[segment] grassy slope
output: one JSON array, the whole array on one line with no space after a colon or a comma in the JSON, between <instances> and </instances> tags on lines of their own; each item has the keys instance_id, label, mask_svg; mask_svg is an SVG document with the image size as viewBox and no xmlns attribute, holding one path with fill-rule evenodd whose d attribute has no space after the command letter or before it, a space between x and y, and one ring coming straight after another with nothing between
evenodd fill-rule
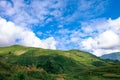
<instances>
[{"instance_id":1,"label":"grassy slope","mask_svg":"<svg viewBox=\"0 0 120 80\"><path fill-rule=\"evenodd\" d=\"M45 70L41 68L37 68L33 66L30 68L29 68L25 66L15 65L11 65L6 63L0 62L0 80L55 80L55 77L50 74L48 74Z\"/></svg>"},{"instance_id":2,"label":"grassy slope","mask_svg":"<svg viewBox=\"0 0 120 80\"><path fill-rule=\"evenodd\" d=\"M54 54L61 56L65 56L63 57L69 58L76 61L77 62L82 64L86 66L89 66L89 68L94 67L96 66L94 66L95 64L93 63L100 62L104 65L108 65L106 63L95 56L92 55L86 52L84 52L77 50L64 51L56 50L42 49L38 48L26 47L16 45L14 46L7 47L3 48L0 48L0 54L5 55L9 58L9 55L11 59L12 56L20 57L36 57L48 55L56 55ZM14 58L16 57L12 57Z\"/></svg>"},{"instance_id":3,"label":"grassy slope","mask_svg":"<svg viewBox=\"0 0 120 80\"><path fill-rule=\"evenodd\" d=\"M120 65L111 65L113 66L99 67L94 69L88 70L86 70L80 73L77 73L77 75L74 75L74 77L80 80L119 80L120 78Z\"/></svg>"},{"instance_id":4,"label":"grassy slope","mask_svg":"<svg viewBox=\"0 0 120 80\"><path fill-rule=\"evenodd\" d=\"M32 70L31 73L37 72L37 75L41 73L43 73L39 71L39 68L43 68L44 69L43 71L44 75L41 75L41 78L47 76L50 77L52 79L47 79L47 77L46 78L45 80L54 80L54 77L57 77L58 79L63 78L61 79L65 78L65 80L85 80L85 78L88 78L90 80L100 80L98 79L100 75L100 79L102 80L105 79L107 80L105 76L106 76L106 74L99 75L94 74L90 75L89 72L89 71L93 71L97 72L101 74L99 71L100 70L104 69L98 67L105 66L110 66L111 64L100 59L95 56L90 54L86 52L84 52L77 50L64 51L56 50L42 49L38 48L26 47L16 45L14 46L0 48L0 60L5 63L11 64L15 66L18 65L18 72L14 72L17 73L19 76L19 70L21 70L21 67L19 66L23 66L26 71L25 71L26 73L30 71L25 68L32 68L33 72ZM111 73L107 71L104 71L107 73L107 76L111 75ZM1 69L6 72L6 69L2 69L3 67L2 65ZM23 75L27 75L27 77L29 77L28 73ZM37 80L37 79L33 77L34 79L32 80ZM53 76L48 74L51 74L52 72ZM117 76L115 75L113 74L113 76ZM114 65L113 68L111 69L114 69ZM16 76L15 74L14 78ZM85 76L86 74L87 76L87 77ZM1 62L0 64L2 64ZM24 72L23 70L22 72ZM115 71L114 73L116 73ZM104 75L104 77L102 76ZM29 78L28 80L30 80ZM41 79L43 80L45 79ZM109 70L109 67L108 68Z\"/></svg>"}]
</instances>

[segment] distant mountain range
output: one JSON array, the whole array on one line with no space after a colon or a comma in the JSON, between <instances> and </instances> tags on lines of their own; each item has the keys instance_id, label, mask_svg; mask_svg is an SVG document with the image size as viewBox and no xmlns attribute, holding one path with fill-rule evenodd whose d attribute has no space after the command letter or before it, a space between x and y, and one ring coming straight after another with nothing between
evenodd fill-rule
<instances>
[{"instance_id":1,"label":"distant mountain range","mask_svg":"<svg viewBox=\"0 0 120 80\"><path fill-rule=\"evenodd\" d=\"M116 52L114 53L106 54L101 56L102 59L106 59L115 60L119 60L120 62L120 52Z\"/></svg>"}]
</instances>

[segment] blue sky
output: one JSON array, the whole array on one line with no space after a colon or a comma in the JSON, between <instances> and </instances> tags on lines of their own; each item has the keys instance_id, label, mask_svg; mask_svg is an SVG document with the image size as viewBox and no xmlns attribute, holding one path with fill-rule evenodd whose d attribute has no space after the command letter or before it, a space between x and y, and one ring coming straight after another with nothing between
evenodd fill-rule
<instances>
[{"instance_id":1,"label":"blue sky","mask_svg":"<svg viewBox=\"0 0 120 80\"><path fill-rule=\"evenodd\" d=\"M120 0L0 0L0 28L1 26L0 33L0 47L13 45L18 44L26 46L37 47L51 49L58 49L62 50L77 49L87 51L92 53L95 55L99 56L113 52L117 52L120 51L120 44L119 46L120 40L120 31L119 33L120 27L120 9L119 11L120 4Z\"/></svg>"}]
</instances>

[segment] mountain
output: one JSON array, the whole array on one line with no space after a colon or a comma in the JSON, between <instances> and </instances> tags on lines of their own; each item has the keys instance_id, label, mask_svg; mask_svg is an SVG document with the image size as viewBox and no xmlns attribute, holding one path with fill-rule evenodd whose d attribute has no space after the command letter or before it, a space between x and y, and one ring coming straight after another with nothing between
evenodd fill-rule
<instances>
[{"instance_id":1,"label":"mountain","mask_svg":"<svg viewBox=\"0 0 120 80\"><path fill-rule=\"evenodd\" d=\"M106 62L106 61L95 56L90 53L78 50L71 50L67 51L57 50L44 49L40 48L26 47L18 45L12 45L14 46L2 47L0 49L0 80L89 80L87 79L91 80L116 80L118 79L120 75L118 70L120 69L115 67L118 65L117 64L112 62ZM111 70L115 70L114 71L112 74L111 71ZM111 74L112 75L112 77L115 79L112 79L111 78ZM105 77L107 73L108 77ZM103 70L105 69L110 69L108 70ZM120 67L119 64L118 66ZM95 75L94 73L95 71Z\"/></svg>"},{"instance_id":2,"label":"mountain","mask_svg":"<svg viewBox=\"0 0 120 80\"><path fill-rule=\"evenodd\" d=\"M116 60L120 61L120 52L116 52L114 53L106 54L101 56L102 59L105 59Z\"/></svg>"}]
</instances>

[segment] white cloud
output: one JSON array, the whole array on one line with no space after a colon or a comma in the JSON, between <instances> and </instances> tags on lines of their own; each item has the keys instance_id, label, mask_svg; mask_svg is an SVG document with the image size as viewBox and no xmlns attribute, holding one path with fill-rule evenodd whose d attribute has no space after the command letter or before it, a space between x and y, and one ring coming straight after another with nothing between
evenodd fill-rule
<instances>
[{"instance_id":1,"label":"white cloud","mask_svg":"<svg viewBox=\"0 0 120 80\"><path fill-rule=\"evenodd\" d=\"M88 23L86 26L82 26L88 28L88 29L90 28L92 29L91 33L92 32L91 34L91 35L88 33L89 36L91 37L89 37L85 39L81 42L83 47L81 47L85 50L88 50L89 52L89 50L93 52L93 54L98 55L96 56L100 56L104 54L108 54L112 52L120 51L120 31L119 33L120 29L120 18L113 20L110 19L106 20L105 20L101 22L99 22L95 20L94 23L91 24L91 22L88 26ZM93 35L92 34L94 34L94 32L96 32L95 35ZM87 32L85 31L86 36L87 34L86 34ZM86 30L87 29L82 29L85 30Z\"/></svg>"},{"instance_id":2,"label":"white cloud","mask_svg":"<svg viewBox=\"0 0 120 80\"><path fill-rule=\"evenodd\" d=\"M100 55L106 54L117 51L120 51L120 43L119 45L120 41L120 38L117 34L112 31L106 31L102 33L98 36L94 38L91 38L91 37L83 41L82 40L82 45L84 49L88 50L92 50L93 54L97 55L98 56L102 56Z\"/></svg>"},{"instance_id":3,"label":"white cloud","mask_svg":"<svg viewBox=\"0 0 120 80\"><path fill-rule=\"evenodd\" d=\"M28 46L34 47L38 47L52 49L56 49L56 42L54 38L52 37L50 37L44 40L40 40L32 31L24 27L21 27L14 24L13 22L8 21L4 20L6 19L0 18L0 46L7 46L17 44Z\"/></svg>"},{"instance_id":4,"label":"white cloud","mask_svg":"<svg viewBox=\"0 0 120 80\"><path fill-rule=\"evenodd\" d=\"M5 0L1 0L0 3L0 15L1 17L5 17L7 16L12 21L16 24L18 25L27 26L33 24L39 24L43 25L48 17L46 16L50 15L54 17L56 19L60 19L60 18L62 14L62 12L58 9L63 7L62 4L62 0L51 0L53 1L45 0L34 0L30 1L22 0L13 0L9 1Z\"/></svg>"},{"instance_id":5,"label":"white cloud","mask_svg":"<svg viewBox=\"0 0 120 80\"><path fill-rule=\"evenodd\" d=\"M120 41L119 37L115 32L111 31L106 31L104 32L97 37L96 38L97 43L99 48L111 48L116 46L119 45Z\"/></svg>"},{"instance_id":6,"label":"white cloud","mask_svg":"<svg viewBox=\"0 0 120 80\"><path fill-rule=\"evenodd\" d=\"M92 45L95 41L91 38L89 38L87 39L83 41L82 42L83 49L84 48L88 50L92 49Z\"/></svg>"},{"instance_id":7,"label":"white cloud","mask_svg":"<svg viewBox=\"0 0 120 80\"><path fill-rule=\"evenodd\" d=\"M50 21L53 20L59 21L57 22L61 24L68 22L70 22L70 23L76 19L84 19L91 18L91 17L99 15L103 13L105 8L106 8L107 2L109 0L100 1L102 0L96 0L92 1L82 0L74 1L76 0L51 0L53 1L47 0L31 0L33 1L25 0L9 0L11 1L5 0L0 0L0 16L3 17L9 17L11 21L12 21L16 24L24 26L31 24L37 24L44 25L44 24L49 22L48 18L50 18ZM50 17L51 16L53 17Z\"/></svg>"},{"instance_id":8,"label":"white cloud","mask_svg":"<svg viewBox=\"0 0 120 80\"><path fill-rule=\"evenodd\" d=\"M93 1L89 0L91 1L87 0L78 0L78 2L74 5L79 7L75 9L77 10L71 15L67 16L68 17L64 19L69 22L69 21L73 21L77 19L83 19L84 20L98 16L104 13L105 10L108 3L108 0L100 1L102 0L91 0Z\"/></svg>"}]
</instances>

